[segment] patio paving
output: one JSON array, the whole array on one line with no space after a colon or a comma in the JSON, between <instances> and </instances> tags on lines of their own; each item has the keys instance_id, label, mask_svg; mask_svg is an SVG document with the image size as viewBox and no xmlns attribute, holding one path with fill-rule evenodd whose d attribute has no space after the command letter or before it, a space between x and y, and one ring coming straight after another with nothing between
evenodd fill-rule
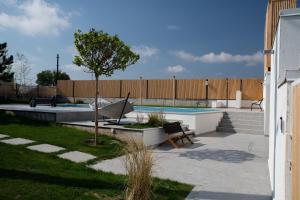
<instances>
[{"instance_id":1,"label":"patio paving","mask_svg":"<svg viewBox=\"0 0 300 200\"><path fill-rule=\"evenodd\" d=\"M64 150L66 149L58 146L47 144L40 144L38 145L28 146L27 148L31 150L33 150L45 153L50 153L57 152L63 150Z\"/></svg>"},{"instance_id":2,"label":"patio paving","mask_svg":"<svg viewBox=\"0 0 300 200\"><path fill-rule=\"evenodd\" d=\"M81 162L85 162L96 158L96 157L90 154L85 153L78 151L73 151L69 152L58 155L58 157L69 160L73 162L79 163Z\"/></svg>"},{"instance_id":3,"label":"patio paving","mask_svg":"<svg viewBox=\"0 0 300 200\"><path fill-rule=\"evenodd\" d=\"M20 145L29 144L35 142L35 141L27 139L21 138L14 138L10 139L0 140L0 142L13 145Z\"/></svg>"},{"instance_id":4,"label":"patio paving","mask_svg":"<svg viewBox=\"0 0 300 200\"><path fill-rule=\"evenodd\" d=\"M164 178L195 185L193 190L186 199L192 200L201 199L218 200L222 199L229 200L248 200L252 199L263 200L271 199L271 192L270 188L267 164L268 148L268 138L262 135L240 134L232 134L216 132L195 138L195 144L178 149L173 149L167 146L153 150L153 154L155 162L154 171L154 176ZM124 157L120 157L114 159L102 161L94 165L90 166L94 169L123 174L125 173L123 162Z\"/></svg>"},{"instance_id":5,"label":"patio paving","mask_svg":"<svg viewBox=\"0 0 300 200\"><path fill-rule=\"evenodd\" d=\"M0 139L4 138L9 137L8 135L0 134Z\"/></svg>"}]
</instances>

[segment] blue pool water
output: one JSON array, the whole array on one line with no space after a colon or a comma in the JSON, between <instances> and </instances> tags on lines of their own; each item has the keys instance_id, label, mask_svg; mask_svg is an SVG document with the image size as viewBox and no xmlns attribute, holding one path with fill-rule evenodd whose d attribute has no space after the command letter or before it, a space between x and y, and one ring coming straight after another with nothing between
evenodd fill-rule
<instances>
[{"instance_id":1,"label":"blue pool water","mask_svg":"<svg viewBox=\"0 0 300 200\"><path fill-rule=\"evenodd\" d=\"M138 112L163 112L182 113L189 113L208 112L212 112L217 110L206 108L190 108L172 107L164 107L146 106L134 106L134 110ZM89 108L89 105L87 104L59 104L56 106L61 107L74 107Z\"/></svg>"},{"instance_id":2,"label":"blue pool water","mask_svg":"<svg viewBox=\"0 0 300 200\"><path fill-rule=\"evenodd\" d=\"M191 113L206 112L210 112L215 111L217 110L206 108L190 108L172 107L162 107L144 106L134 106L134 110L138 112L164 112L181 113Z\"/></svg>"}]
</instances>

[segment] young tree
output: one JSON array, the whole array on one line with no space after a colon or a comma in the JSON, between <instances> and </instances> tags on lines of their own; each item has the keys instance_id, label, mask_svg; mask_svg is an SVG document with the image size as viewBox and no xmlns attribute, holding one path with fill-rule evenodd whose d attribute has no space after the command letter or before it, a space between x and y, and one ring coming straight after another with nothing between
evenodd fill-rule
<instances>
[{"instance_id":1,"label":"young tree","mask_svg":"<svg viewBox=\"0 0 300 200\"><path fill-rule=\"evenodd\" d=\"M5 82L9 82L13 81L14 75L13 71L12 73L11 70L11 66L13 63L13 56L11 55L7 57L7 51L8 53L7 47L7 43L0 43L0 80Z\"/></svg>"},{"instance_id":2,"label":"young tree","mask_svg":"<svg viewBox=\"0 0 300 200\"><path fill-rule=\"evenodd\" d=\"M128 46L121 41L117 35L112 36L102 31L98 31L91 28L89 32L84 33L80 30L74 33L75 45L79 55L75 56L73 62L76 65L80 67L83 66L85 70L90 73L93 73L96 81L95 92L95 131L94 144L97 145L98 127L98 94L99 96L98 81L100 76L111 76L115 70L125 70L127 66L136 63L140 56L136 54L131 51L129 46Z\"/></svg>"},{"instance_id":3,"label":"young tree","mask_svg":"<svg viewBox=\"0 0 300 200\"><path fill-rule=\"evenodd\" d=\"M28 84L29 79L29 75L31 71L31 67L29 62L27 58L26 58L24 54L18 53L16 55L16 60L14 64L15 78L20 85L24 85Z\"/></svg>"},{"instance_id":4,"label":"young tree","mask_svg":"<svg viewBox=\"0 0 300 200\"><path fill-rule=\"evenodd\" d=\"M55 85L56 81L56 76L57 76L56 71L45 70L43 71L42 71L37 74L37 78L36 83L39 85L47 86L51 86ZM64 72L59 71L58 74L58 78L57 80L70 80L70 79L69 75Z\"/></svg>"}]
</instances>

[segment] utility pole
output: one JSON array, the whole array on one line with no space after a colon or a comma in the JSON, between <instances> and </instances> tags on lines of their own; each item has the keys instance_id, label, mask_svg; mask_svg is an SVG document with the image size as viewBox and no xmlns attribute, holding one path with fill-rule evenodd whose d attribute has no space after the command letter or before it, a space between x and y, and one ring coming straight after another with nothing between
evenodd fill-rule
<instances>
[{"instance_id":1,"label":"utility pole","mask_svg":"<svg viewBox=\"0 0 300 200\"><path fill-rule=\"evenodd\" d=\"M57 85L59 70L59 55L58 53L56 59L57 57L57 63L56 76L56 85Z\"/></svg>"}]
</instances>

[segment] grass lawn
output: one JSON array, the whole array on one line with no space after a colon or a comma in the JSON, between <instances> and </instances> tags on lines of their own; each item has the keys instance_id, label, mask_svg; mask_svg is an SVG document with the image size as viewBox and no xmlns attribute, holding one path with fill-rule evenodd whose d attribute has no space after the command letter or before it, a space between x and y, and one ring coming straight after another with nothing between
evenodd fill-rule
<instances>
[{"instance_id":1,"label":"grass lawn","mask_svg":"<svg viewBox=\"0 0 300 200\"><path fill-rule=\"evenodd\" d=\"M123 154L122 149L124 143L116 139L111 138L106 136L99 136L97 141L101 141L101 144L96 147L89 145L85 142L88 138L93 138L94 135L88 132L72 128L64 127L51 123L36 121L30 119L14 117L9 115L6 115L2 112L0 112L0 133L12 136L13 137L22 137L27 139L31 139L40 143L47 143L64 147L69 150L76 150L92 154L98 157L100 160L105 159L109 159Z\"/></svg>"},{"instance_id":2,"label":"grass lawn","mask_svg":"<svg viewBox=\"0 0 300 200\"><path fill-rule=\"evenodd\" d=\"M14 146L0 143L0 199L64 199L108 199L112 200L123 199L123 193L125 185L126 177L89 169L83 164L78 164L59 158L54 154L49 154L41 153L29 150L22 146ZM35 140L40 143L44 142L65 147L71 150L78 150L94 154L101 159L112 158L122 153L123 142L107 137L102 136L98 138L103 141L103 145L95 147L87 145L83 142L87 137L89 133L70 128L61 127L52 124L8 116L0 112L0 133L6 134L15 137L22 137ZM192 186L167 180L155 179L153 189L153 199L183 199L191 191Z\"/></svg>"}]
</instances>

